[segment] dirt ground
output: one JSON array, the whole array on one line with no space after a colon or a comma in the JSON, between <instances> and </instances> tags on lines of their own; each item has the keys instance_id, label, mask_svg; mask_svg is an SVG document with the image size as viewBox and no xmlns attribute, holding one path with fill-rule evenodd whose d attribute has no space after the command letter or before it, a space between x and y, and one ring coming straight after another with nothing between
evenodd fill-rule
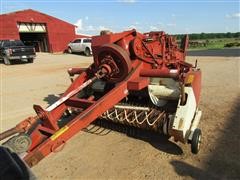
<instances>
[{"instance_id":1,"label":"dirt ground","mask_svg":"<svg viewBox=\"0 0 240 180\"><path fill-rule=\"evenodd\" d=\"M200 179L204 178L213 179L240 179L240 163L239 159L240 149L240 90L240 57L208 57L200 56L202 57L188 57L188 62L194 62L196 58L198 59L198 63L202 70L203 74L202 94L200 107L203 113L200 125L203 135L201 150L198 155L191 154L190 145L186 145L169 141L161 136L149 135L137 138L133 138L121 133L112 131L106 135L97 135L81 131L69 141L61 152L51 154L34 167L33 171L39 179L175 179ZM54 95L64 92L70 83L66 70L70 67L86 67L93 60L84 56L63 54L64 55L55 55L39 53L34 64L19 64L8 66L0 63L1 77L1 97L0 132L13 126L22 119L35 114L32 108L32 104L38 104L44 107L54 100Z\"/></svg>"}]
</instances>

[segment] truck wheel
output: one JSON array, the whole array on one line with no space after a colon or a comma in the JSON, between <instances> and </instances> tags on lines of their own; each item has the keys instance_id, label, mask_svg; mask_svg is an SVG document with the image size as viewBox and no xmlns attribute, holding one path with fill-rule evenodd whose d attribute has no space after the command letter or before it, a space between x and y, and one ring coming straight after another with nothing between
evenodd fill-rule
<instances>
[{"instance_id":1,"label":"truck wheel","mask_svg":"<svg viewBox=\"0 0 240 180\"><path fill-rule=\"evenodd\" d=\"M28 63L33 63L34 59L33 58L29 58L28 61Z\"/></svg>"},{"instance_id":2,"label":"truck wheel","mask_svg":"<svg viewBox=\"0 0 240 180\"><path fill-rule=\"evenodd\" d=\"M199 152L200 148L201 140L201 134L202 136L201 131L200 129L195 129L193 133L193 136L191 142L191 150L193 154L197 154Z\"/></svg>"},{"instance_id":3,"label":"truck wheel","mask_svg":"<svg viewBox=\"0 0 240 180\"><path fill-rule=\"evenodd\" d=\"M84 53L86 56L90 56L90 49L88 48L86 48L84 52Z\"/></svg>"},{"instance_id":4,"label":"truck wheel","mask_svg":"<svg viewBox=\"0 0 240 180\"><path fill-rule=\"evenodd\" d=\"M68 48L68 53L71 54L72 52L72 50L69 46Z\"/></svg>"},{"instance_id":5,"label":"truck wheel","mask_svg":"<svg viewBox=\"0 0 240 180\"><path fill-rule=\"evenodd\" d=\"M6 65L11 65L11 61L6 57L3 57L4 63Z\"/></svg>"}]
</instances>

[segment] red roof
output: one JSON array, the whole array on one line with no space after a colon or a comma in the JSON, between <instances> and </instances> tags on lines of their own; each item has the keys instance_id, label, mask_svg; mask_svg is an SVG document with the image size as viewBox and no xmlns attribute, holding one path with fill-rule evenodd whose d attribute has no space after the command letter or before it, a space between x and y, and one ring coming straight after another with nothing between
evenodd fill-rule
<instances>
[{"instance_id":1,"label":"red roof","mask_svg":"<svg viewBox=\"0 0 240 180\"><path fill-rule=\"evenodd\" d=\"M47 14L31 9L26 9L24 10L16 11L8 13L2 14L1 13L0 17L3 16L15 16L21 14L32 13L30 12L34 13L37 13L46 17L60 21L64 23L66 23L71 26L77 27L77 26L62 20Z\"/></svg>"}]
</instances>

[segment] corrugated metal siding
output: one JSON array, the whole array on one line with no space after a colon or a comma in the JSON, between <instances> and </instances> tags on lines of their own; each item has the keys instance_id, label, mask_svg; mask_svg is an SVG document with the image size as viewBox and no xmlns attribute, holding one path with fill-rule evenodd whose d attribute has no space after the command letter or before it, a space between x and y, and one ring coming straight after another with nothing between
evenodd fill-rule
<instances>
[{"instance_id":1,"label":"corrugated metal siding","mask_svg":"<svg viewBox=\"0 0 240 180\"><path fill-rule=\"evenodd\" d=\"M80 36L75 34L75 26L66 22L48 15L29 9L29 10L18 11L18 12L1 15L0 16L0 39L19 39L19 34L17 26L17 22L45 23L46 24L49 43L50 52L62 52L67 48L67 44L72 40Z\"/></svg>"},{"instance_id":2,"label":"corrugated metal siding","mask_svg":"<svg viewBox=\"0 0 240 180\"><path fill-rule=\"evenodd\" d=\"M5 15L1 15L3 16L0 16L0 39L19 39L19 35L16 22L15 23L14 17L10 16L10 17Z\"/></svg>"}]
</instances>

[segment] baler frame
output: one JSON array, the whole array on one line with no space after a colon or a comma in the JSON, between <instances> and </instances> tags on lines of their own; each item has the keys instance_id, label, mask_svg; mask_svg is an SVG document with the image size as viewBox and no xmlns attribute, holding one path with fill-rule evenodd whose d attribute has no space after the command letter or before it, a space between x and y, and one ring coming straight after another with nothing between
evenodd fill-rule
<instances>
[{"instance_id":1,"label":"baler frame","mask_svg":"<svg viewBox=\"0 0 240 180\"><path fill-rule=\"evenodd\" d=\"M19 123L16 127L0 134L0 141L17 133L24 134L28 134L31 142L23 159L31 168L42 159L52 152L54 152L61 148L70 138L94 121L129 95L129 91L140 91L148 88L151 78L170 78L179 81L181 92L179 98L178 107L183 108L187 100L185 88L189 88L193 95L193 99L195 108L187 123L181 122L183 119L174 119L169 118L163 128L165 134L173 135L176 141L180 141L184 143L191 142L194 137L199 144L201 140L196 138L202 134L194 134L201 116L201 112L198 108L200 93L200 88L201 74L200 70L188 63L184 62L188 40L187 35L182 44L182 48L179 49L174 39L163 32L152 32L144 34L140 34L134 30L114 34L110 33L100 36L93 37L93 50L94 62L88 69L75 68L71 68L68 72L70 76L79 74L59 100L44 110L43 108L38 105L33 106L37 116L28 118ZM104 94L97 98L92 95L79 98L79 94L83 89L97 81L101 81L109 83L112 85L110 89L104 90ZM61 127L58 120L70 109L74 109L74 113L69 121ZM194 147L195 154L199 150Z\"/></svg>"}]
</instances>

